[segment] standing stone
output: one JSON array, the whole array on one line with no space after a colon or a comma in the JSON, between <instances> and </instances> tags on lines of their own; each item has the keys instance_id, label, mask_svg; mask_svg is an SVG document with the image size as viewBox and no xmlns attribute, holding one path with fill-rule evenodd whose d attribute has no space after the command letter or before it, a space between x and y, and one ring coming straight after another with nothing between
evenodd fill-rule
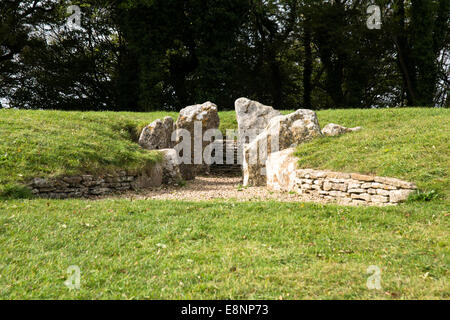
<instances>
[{"instance_id":1,"label":"standing stone","mask_svg":"<svg viewBox=\"0 0 450 320\"><path fill-rule=\"evenodd\" d=\"M136 178L130 177L131 187L134 189L144 189L154 187L160 187L162 184L163 169L162 165L158 163L147 169L139 173Z\"/></svg>"},{"instance_id":2,"label":"standing stone","mask_svg":"<svg viewBox=\"0 0 450 320\"><path fill-rule=\"evenodd\" d=\"M255 101L252 101L246 98L241 98L235 101L235 107L238 126L238 132L241 145L252 142L267 126L272 118L273 118L282 114L270 106L267 106Z\"/></svg>"},{"instance_id":3,"label":"standing stone","mask_svg":"<svg viewBox=\"0 0 450 320\"><path fill-rule=\"evenodd\" d=\"M351 128L343 127L343 126L331 123L324 127L324 129L322 131L323 135L328 136L338 136L347 133L354 132L362 130L362 128L361 127Z\"/></svg>"},{"instance_id":4,"label":"standing stone","mask_svg":"<svg viewBox=\"0 0 450 320\"><path fill-rule=\"evenodd\" d=\"M172 134L176 131L174 119L172 117L168 116L166 116L163 121L163 125L165 130L165 138L167 142L167 147L165 148L173 148L175 141L172 141Z\"/></svg>"},{"instance_id":5,"label":"standing stone","mask_svg":"<svg viewBox=\"0 0 450 320\"><path fill-rule=\"evenodd\" d=\"M158 119L143 129L139 139L139 143L144 149L151 150L159 150L169 148L173 146L171 139L172 132L174 131L174 122L173 118L169 117L165 117L163 121Z\"/></svg>"},{"instance_id":6,"label":"standing stone","mask_svg":"<svg viewBox=\"0 0 450 320\"><path fill-rule=\"evenodd\" d=\"M294 156L295 150L294 148L290 148L282 151L270 154L266 163L267 179L267 185L268 189L275 191L293 191L295 187L298 165L297 166L298 158Z\"/></svg>"},{"instance_id":7,"label":"standing stone","mask_svg":"<svg viewBox=\"0 0 450 320\"><path fill-rule=\"evenodd\" d=\"M294 147L300 144L311 140L316 137L321 136L320 127L316 113L310 110L298 110L295 112L285 116L278 116L270 120L268 125L264 132L259 135L254 141L244 147L244 157L243 161L244 181L245 186L250 185L261 186L266 185L267 181L266 176L266 161L269 154Z\"/></svg>"},{"instance_id":8,"label":"standing stone","mask_svg":"<svg viewBox=\"0 0 450 320\"><path fill-rule=\"evenodd\" d=\"M179 165L177 151L174 149L165 149L161 151L164 157L162 165L163 168L162 179L163 184L176 184L182 181L183 177L182 177Z\"/></svg>"},{"instance_id":9,"label":"standing stone","mask_svg":"<svg viewBox=\"0 0 450 320\"><path fill-rule=\"evenodd\" d=\"M207 167L203 161L203 150L212 142L207 142L203 141L203 136L206 131L212 129L218 129L220 122L217 106L213 103L207 102L205 103L186 107L180 111L179 117L176 123L176 130L186 130L190 133L191 143L191 156L190 154L191 164L180 164L181 173L184 179L189 180L195 179L196 175L207 171ZM200 136L196 136L195 127L196 122L199 124L201 129ZM177 131L177 145L183 142L182 134ZM199 162L203 164L195 164L195 151L198 152L197 158L201 158Z\"/></svg>"}]
</instances>

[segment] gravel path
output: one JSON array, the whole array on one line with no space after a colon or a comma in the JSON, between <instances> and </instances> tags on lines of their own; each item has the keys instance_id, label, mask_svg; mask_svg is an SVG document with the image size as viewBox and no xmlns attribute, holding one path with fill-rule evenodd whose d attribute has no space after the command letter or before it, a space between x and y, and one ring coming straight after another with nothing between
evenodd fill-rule
<instances>
[{"instance_id":1,"label":"gravel path","mask_svg":"<svg viewBox=\"0 0 450 320\"><path fill-rule=\"evenodd\" d=\"M273 200L287 202L312 201L313 199L304 197L297 194L292 194L285 192L274 192L270 191L265 187L249 187L247 188L241 187L242 181L241 177L198 177L194 180L188 182L184 187L168 186L153 190L147 190L141 193L131 193L125 196L134 199L176 200L199 201L204 201L220 199L223 200L246 201L256 201Z\"/></svg>"}]
</instances>

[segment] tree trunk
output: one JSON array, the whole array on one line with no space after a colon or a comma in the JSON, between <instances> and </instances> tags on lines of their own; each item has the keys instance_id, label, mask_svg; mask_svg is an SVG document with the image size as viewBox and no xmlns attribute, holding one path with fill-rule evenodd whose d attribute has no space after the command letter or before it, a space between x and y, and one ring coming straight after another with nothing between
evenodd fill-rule
<instances>
[{"instance_id":1,"label":"tree trunk","mask_svg":"<svg viewBox=\"0 0 450 320\"><path fill-rule=\"evenodd\" d=\"M303 77L304 95L303 100L304 108L308 109L312 109L311 95L312 93L312 86L311 82L313 67L313 61L311 45L312 37L311 26L309 18L306 18L304 25L304 47L305 53L304 64Z\"/></svg>"}]
</instances>

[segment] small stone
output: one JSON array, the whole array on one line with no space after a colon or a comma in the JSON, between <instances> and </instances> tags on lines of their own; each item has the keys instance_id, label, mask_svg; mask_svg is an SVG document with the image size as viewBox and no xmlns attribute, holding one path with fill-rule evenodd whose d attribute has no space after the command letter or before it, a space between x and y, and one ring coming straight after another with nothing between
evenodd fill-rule
<instances>
[{"instance_id":1,"label":"small stone","mask_svg":"<svg viewBox=\"0 0 450 320\"><path fill-rule=\"evenodd\" d=\"M376 191L378 195L387 196L391 195L390 194L390 192L386 190L382 189L377 189Z\"/></svg>"},{"instance_id":2,"label":"small stone","mask_svg":"<svg viewBox=\"0 0 450 320\"><path fill-rule=\"evenodd\" d=\"M90 191L91 194L96 195L102 195L110 192L112 190L108 188L95 188Z\"/></svg>"},{"instance_id":3,"label":"small stone","mask_svg":"<svg viewBox=\"0 0 450 320\"><path fill-rule=\"evenodd\" d=\"M35 178L32 183L36 188L44 188L49 186L50 184L48 180L39 178Z\"/></svg>"},{"instance_id":4,"label":"small stone","mask_svg":"<svg viewBox=\"0 0 450 320\"><path fill-rule=\"evenodd\" d=\"M329 191L333 189L333 184L327 181L325 181L323 185L323 190L325 191Z\"/></svg>"},{"instance_id":5,"label":"small stone","mask_svg":"<svg viewBox=\"0 0 450 320\"><path fill-rule=\"evenodd\" d=\"M327 174L327 178L334 179L341 179L336 182L343 182L342 179L350 179L351 177L351 175L346 173L334 172L328 172Z\"/></svg>"},{"instance_id":6,"label":"small stone","mask_svg":"<svg viewBox=\"0 0 450 320\"><path fill-rule=\"evenodd\" d=\"M348 193L353 194L353 193L360 194L366 192L366 190L362 189L350 189L349 188Z\"/></svg>"},{"instance_id":7,"label":"small stone","mask_svg":"<svg viewBox=\"0 0 450 320\"><path fill-rule=\"evenodd\" d=\"M353 200L352 203L354 205L360 206L365 205L368 203L362 200Z\"/></svg>"},{"instance_id":8,"label":"small stone","mask_svg":"<svg viewBox=\"0 0 450 320\"><path fill-rule=\"evenodd\" d=\"M74 176L72 177L64 177L62 180L65 182L70 184L71 185L75 185L80 184L83 180L84 179L80 176Z\"/></svg>"},{"instance_id":9,"label":"small stone","mask_svg":"<svg viewBox=\"0 0 450 320\"><path fill-rule=\"evenodd\" d=\"M374 181L374 177L366 175L359 174L355 173L352 173L351 176L352 179L360 181L372 182Z\"/></svg>"},{"instance_id":10,"label":"small stone","mask_svg":"<svg viewBox=\"0 0 450 320\"><path fill-rule=\"evenodd\" d=\"M363 200L369 202L371 199L371 195L365 193L363 194L351 194L352 199Z\"/></svg>"},{"instance_id":11,"label":"small stone","mask_svg":"<svg viewBox=\"0 0 450 320\"><path fill-rule=\"evenodd\" d=\"M319 179L324 178L327 176L327 173L323 171L314 171L310 173L311 177L311 178L315 179Z\"/></svg>"},{"instance_id":12,"label":"small stone","mask_svg":"<svg viewBox=\"0 0 450 320\"><path fill-rule=\"evenodd\" d=\"M324 127L322 131L323 135L328 136L333 136L333 137L341 135L346 133L359 131L363 129L361 127L349 128L337 124L331 123Z\"/></svg>"},{"instance_id":13,"label":"small stone","mask_svg":"<svg viewBox=\"0 0 450 320\"><path fill-rule=\"evenodd\" d=\"M389 198L386 196L378 195L374 195L371 197L371 201L375 203L385 203L389 202Z\"/></svg>"},{"instance_id":14,"label":"small stone","mask_svg":"<svg viewBox=\"0 0 450 320\"><path fill-rule=\"evenodd\" d=\"M339 191L331 191L329 194L334 197L337 197L342 198L347 196L347 194L343 192Z\"/></svg>"},{"instance_id":15,"label":"small stone","mask_svg":"<svg viewBox=\"0 0 450 320\"><path fill-rule=\"evenodd\" d=\"M359 189L361 188L361 184L360 183L356 183L352 182L348 184L348 189Z\"/></svg>"},{"instance_id":16,"label":"small stone","mask_svg":"<svg viewBox=\"0 0 450 320\"><path fill-rule=\"evenodd\" d=\"M410 189L415 189L417 188L415 184L397 179L395 178L379 177L375 177L375 181L380 183L385 184L399 188Z\"/></svg>"},{"instance_id":17,"label":"small stone","mask_svg":"<svg viewBox=\"0 0 450 320\"><path fill-rule=\"evenodd\" d=\"M347 185L342 183L334 183L333 185L333 189L338 191L345 192L347 191Z\"/></svg>"}]
</instances>

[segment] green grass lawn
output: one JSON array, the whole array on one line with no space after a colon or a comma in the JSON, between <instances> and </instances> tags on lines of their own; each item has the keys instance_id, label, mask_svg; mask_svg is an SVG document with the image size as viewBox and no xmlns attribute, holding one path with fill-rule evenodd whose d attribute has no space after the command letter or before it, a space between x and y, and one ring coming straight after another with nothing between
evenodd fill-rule
<instances>
[{"instance_id":1,"label":"green grass lawn","mask_svg":"<svg viewBox=\"0 0 450 320\"><path fill-rule=\"evenodd\" d=\"M448 171L449 165L449 110L419 109L322 111L318 113L322 127L331 121L348 126L364 126L363 131L334 138L322 138L298 148L301 166L392 176L416 182L426 195L434 190L439 197L419 197L397 207L374 208L294 203L262 202L237 203L232 201L211 202L139 201L115 198L100 200L54 200L18 199L0 200L0 299L60 298L65 299L170 299L317 299L449 299L449 223L450 211ZM94 113L0 110L0 185L19 183L37 174L45 176L84 171L113 170L126 167L137 168L152 164L159 159L156 153L143 152L133 141L143 126L166 115L162 113ZM81 290L69 290L65 285L67 267L77 265L81 270ZM382 291L367 290L367 268L373 265L380 267ZM237 127L233 112L220 113L222 130Z\"/></svg>"},{"instance_id":2,"label":"green grass lawn","mask_svg":"<svg viewBox=\"0 0 450 320\"><path fill-rule=\"evenodd\" d=\"M0 202L0 299L73 299L280 299L436 299L449 299L449 215L448 206L436 203L419 205L405 205L394 208L355 208L326 205L269 202L251 203L217 202L201 203L112 200L86 201L81 200L59 201L33 200ZM72 264L81 268L81 290L72 291L65 287L66 271ZM367 290L367 268L373 264L382 270L381 279L382 291Z\"/></svg>"},{"instance_id":3,"label":"green grass lawn","mask_svg":"<svg viewBox=\"0 0 450 320\"><path fill-rule=\"evenodd\" d=\"M44 177L68 174L114 172L121 168L138 169L153 165L161 158L158 153L145 151L134 142L140 131L138 129L158 118L166 115L166 113L147 113L77 112L5 110L0 111L0 185L25 182L34 177Z\"/></svg>"}]
</instances>

